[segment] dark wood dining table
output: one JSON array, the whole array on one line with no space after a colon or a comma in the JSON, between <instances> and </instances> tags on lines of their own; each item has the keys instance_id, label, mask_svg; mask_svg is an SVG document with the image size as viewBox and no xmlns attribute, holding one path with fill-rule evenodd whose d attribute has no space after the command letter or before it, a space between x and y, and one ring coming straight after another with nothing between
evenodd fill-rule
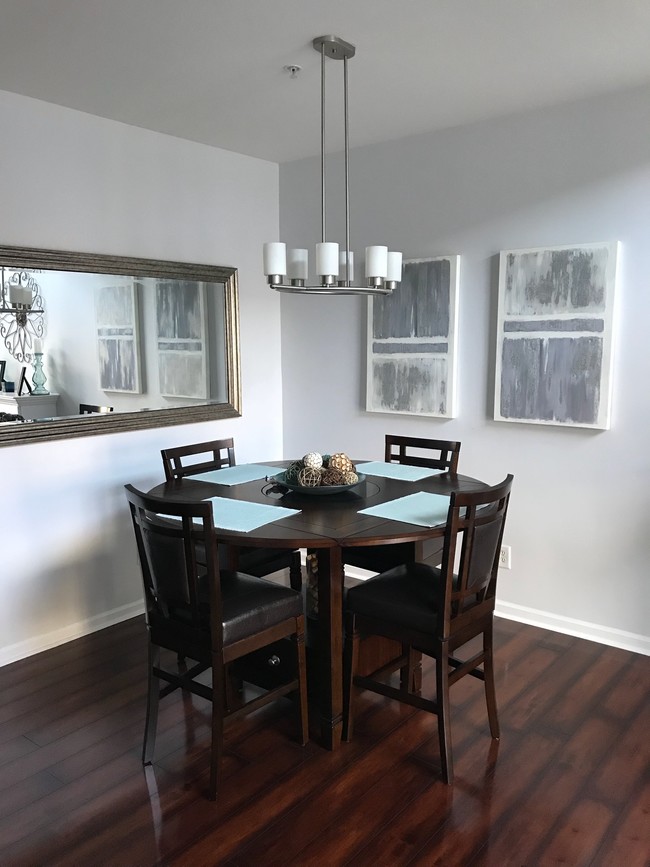
<instances>
[{"instance_id":1,"label":"dark wood dining table","mask_svg":"<svg viewBox=\"0 0 650 867\"><path fill-rule=\"evenodd\" d=\"M369 515L359 514L360 510L420 491L441 494L487 487L484 483L469 477L444 472L414 482L367 474L361 483L346 491L329 495L306 494L298 491L274 492L271 484L264 479L228 486L201 479L188 477L153 487L151 494L172 500L203 500L214 496L297 509L298 513L244 533L215 527L217 542L233 546L232 568L236 568L236 546L292 549L303 548L317 555L318 616L316 628L316 664L314 672L316 701L322 744L334 751L340 746L342 728L343 688L342 682L344 549L360 546L373 546L395 543L412 543L412 557L416 559L424 539L444 535L444 524L431 528ZM277 467L278 473L292 461L258 462L266 466Z\"/></svg>"}]
</instances>

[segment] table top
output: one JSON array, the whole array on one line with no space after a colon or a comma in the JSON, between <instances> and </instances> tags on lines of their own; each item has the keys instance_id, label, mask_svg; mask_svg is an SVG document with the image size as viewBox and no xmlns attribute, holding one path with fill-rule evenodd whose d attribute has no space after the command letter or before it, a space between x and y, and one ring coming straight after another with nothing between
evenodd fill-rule
<instances>
[{"instance_id":1,"label":"table top","mask_svg":"<svg viewBox=\"0 0 650 867\"><path fill-rule=\"evenodd\" d=\"M448 495L455 491L483 489L488 485L467 476L442 473L413 482L366 474L365 481L347 491L325 496L317 496L290 491L282 495L268 493L270 484L264 479L228 486L189 477L161 484L151 489L150 494L172 500L201 500L217 496L231 499L299 509L299 513L265 525L245 533L216 528L218 542L257 547L307 547L311 548L350 547L412 541L444 533L444 523L437 528L429 528L376 516L358 514L360 510L421 491ZM278 472L292 461L259 461L266 466L278 467Z\"/></svg>"}]
</instances>

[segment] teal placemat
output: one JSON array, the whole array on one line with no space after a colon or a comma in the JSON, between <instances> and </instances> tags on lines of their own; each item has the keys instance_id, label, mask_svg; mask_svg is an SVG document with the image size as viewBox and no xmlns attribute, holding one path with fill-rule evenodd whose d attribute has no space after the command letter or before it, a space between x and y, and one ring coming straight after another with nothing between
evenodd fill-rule
<instances>
[{"instance_id":1,"label":"teal placemat","mask_svg":"<svg viewBox=\"0 0 650 867\"><path fill-rule=\"evenodd\" d=\"M230 499L222 497L212 497L205 500L212 503L214 525L219 528L241 532L248 532L266 524L297 514L300 510Z\"/></svg>"},{"instance_id":2,"label":"teal placemat","mask_svg":"<svg viewBox=\"0 0 650 867\"><path fill-rule=\"evenodd\" d=\"M362 472L366 474L382 476L388 478L411 481L417 481L425 478L443 473L443 470L438 470L422 467L416 467L407 465L384 462L368 462L355 465L357 472Z\"/></svg>"},{"instance_id":3,"label":"teal placemat","mask_svg":"<svg viewBox=\"0 0 650 867\"><path fill-rule=\"evenodd\" d=\"M426 527L433 527L446 522L450 503L450 496L444 495L419 492L359 511L359 514L366 514Z\"/></svg>"},{"instance_id":4,"label":"teal placemat","mask_svg":"<svg viewBox=\"0 0 650 867\"><path fill-rule=\"evenodd\" d=\"M231 486L247 482L265 478L278 473L278 467L272 467L264 465L250 464L243 464L210 471L189 476L187 477L199 480L206 481L227 486Z\"/></svg>"}]
</instances>

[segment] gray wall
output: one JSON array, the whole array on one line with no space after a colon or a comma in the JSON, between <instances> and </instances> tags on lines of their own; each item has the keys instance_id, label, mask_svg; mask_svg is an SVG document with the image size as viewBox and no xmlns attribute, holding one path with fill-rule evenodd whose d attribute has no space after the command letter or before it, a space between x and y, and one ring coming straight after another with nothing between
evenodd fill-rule
<instances>
[{"instance_id":1,"label":"gray wall","mask_svg":"<svg viewBox=\"0 0 650 867\"><path fill-rule=\"evenodd\" d=\"M387 243L412 258L461 253L459 352L459 413L454 421L365 413L365 301L359 298L282 296L282 344L285 456L299 456L309 450L345 451L355 457L380 458L386 432L462 440L461 471L493 483L514 472L515 484L505 542L512 546L512 570L500 572L499 608L506 615L650 653L649 627L650 497L650 403L648 399L650 311L650 89L645 88L465 127L351 150L352 247L360 258L366 243ZM603 432L492 421L498 256L499 250L620 240L621 246L618 318L616 331L612 428ZM317 159L285 164L280 171L281 238L294 246L311 246L319 237L319 163ZM330 160L331 206L329 240L343 241L338 155Z\"/></svg>"}]
</instances>

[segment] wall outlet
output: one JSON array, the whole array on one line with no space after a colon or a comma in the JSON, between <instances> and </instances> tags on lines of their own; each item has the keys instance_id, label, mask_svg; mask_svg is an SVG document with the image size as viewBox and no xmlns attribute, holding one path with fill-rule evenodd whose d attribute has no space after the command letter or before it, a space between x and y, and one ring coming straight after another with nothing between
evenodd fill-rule
<instances>
[{"instance_id":1,"label":"wall outlet","mask_svg":"<svg viewBox=\"0 0 650 867\"><path fill-rule=\"evenodd\" d=\"M502 546L500 550L499 561L499 568L511 569L511 546Z\"/></svg>"}]
</instances>

